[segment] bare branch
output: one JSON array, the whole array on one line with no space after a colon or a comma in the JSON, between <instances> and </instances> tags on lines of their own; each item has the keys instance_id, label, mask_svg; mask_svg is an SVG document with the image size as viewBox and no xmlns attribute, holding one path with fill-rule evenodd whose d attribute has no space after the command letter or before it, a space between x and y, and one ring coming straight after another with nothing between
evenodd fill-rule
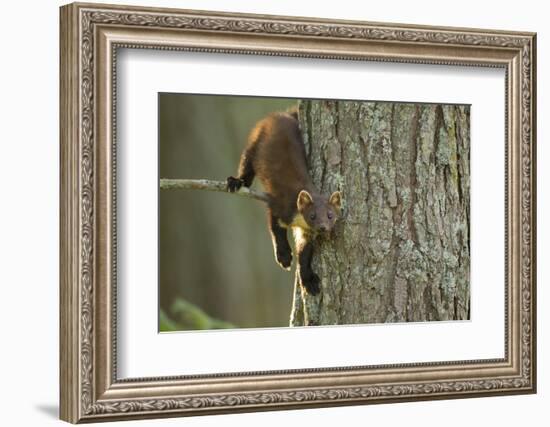
<instances>
[{"instance_id":1,"label":"bare branch","mask_svg":"<svg viewBox=\"0 0 550 427\"><path fill-rule=\"evenodd\" d=\"M232 193L227 192L227 186L226 182L201 179L160 179L160 188L163 190L186 189L214 191L238 195L258 200L266 203L269 199L265 193L252 190L243 186L239 191Z\"/></svg>"}]
</instances>

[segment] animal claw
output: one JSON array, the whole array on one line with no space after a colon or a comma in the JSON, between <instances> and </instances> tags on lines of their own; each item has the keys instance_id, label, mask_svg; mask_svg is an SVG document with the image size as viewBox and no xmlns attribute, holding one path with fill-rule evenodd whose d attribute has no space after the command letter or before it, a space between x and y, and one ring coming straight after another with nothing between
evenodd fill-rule
<instances>
[{"instance_id":1,"label":"animal claw","mask_svg":"<svg viewBox=\"0 0 550 427\"><path fill-rule=\"evenodd\" d=\"M289 253L277 253L276 256L276 260L279 265L285 270L290 271L291 269L292 259L292 255Z\"/></svg>"},{"instance_id":2,"label":"animal claw","mask_svg":"<svg viewBox=\"0 0 550 427\"><path fill-rule=\"evenodd\" d=\"M237 191L241 188L243 184L243 180L241 179L230 176L230 177L227 178L227 190L232 193Z\"/></svg>"},{"instance_id":3,"label":"animal claw","mask_svg":"<svg viewBox=\"0 0 550 427\"><path fill-rule=\"evenodd\" d=\"M302 284L306 290L307 293L313 296L318 295L320 292L320 279L317 274L313 273L312 275L302 282Z\"/></svg>"}]
</instances>

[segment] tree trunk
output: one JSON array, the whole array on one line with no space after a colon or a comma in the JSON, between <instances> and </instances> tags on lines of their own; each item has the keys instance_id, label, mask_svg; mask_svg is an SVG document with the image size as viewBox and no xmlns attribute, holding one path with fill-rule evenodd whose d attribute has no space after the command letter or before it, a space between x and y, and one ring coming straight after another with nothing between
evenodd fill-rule
<instances>
[{"instance_id":1,"label":"tree trunk","mask_svg":"<svg viewBox=\"0 0 550 427\"><path fill-rule=\"evenodd\" d=\"M303 101L300 105L299 114L311 175L319 190L325 194L341 189L344 203L342 217L331 240L317 241L312 266L322 280L320 296L310 297L296 283L290 325L297 326L470 319L470 267L469 222L470 186L469 165L470 123L469 106L339 101Z\"/></svg>"}]
</instances>

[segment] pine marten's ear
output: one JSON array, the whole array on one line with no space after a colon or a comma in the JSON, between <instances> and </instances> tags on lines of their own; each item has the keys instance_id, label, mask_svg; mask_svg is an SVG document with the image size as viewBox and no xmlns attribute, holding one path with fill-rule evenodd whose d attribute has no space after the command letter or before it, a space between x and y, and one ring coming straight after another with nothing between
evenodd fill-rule
<instances>
[{"instance_id":1,"label":"pine marten's ear","mask_svg":"<svg viewBox=\"0 0 550 427\"><path fill-rule=\"evenodd\" d=\"M329 199L329 203L331 204L339 211L341 210L341 206L342 198L340 191L335 191L337 192L333 192Z\"/></svg>"},{"instance_id":2,"label":"pine marten's ear","mask_svg":"<svg viewBox=\"0 0 550 427\"><path fill-rule=\"evenodd\" d=\"M301 211L305 209L308 205L313 204L313 200L311 194L305 190L302 190L298 195L297 202L297 206L299 211Z\"/></svg>"}]
</instances>

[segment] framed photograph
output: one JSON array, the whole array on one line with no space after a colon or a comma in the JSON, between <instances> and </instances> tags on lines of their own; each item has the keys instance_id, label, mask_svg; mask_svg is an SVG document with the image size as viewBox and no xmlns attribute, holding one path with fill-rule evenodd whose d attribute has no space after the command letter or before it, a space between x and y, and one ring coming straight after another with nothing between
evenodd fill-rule
<instances>
[{"instance_id":1,"label":"framed photograph","mask_svg":"<svg viewBox=\"0 0 550 427\"><path fill-rule=\"evenodd\" d=\"M72 4L61 7L61 213L60 354L61 418L72 423L128 419L530 393L536 392L536 116L536 35L529 33L87 4Z\"/></svg>"}]
</instances>

